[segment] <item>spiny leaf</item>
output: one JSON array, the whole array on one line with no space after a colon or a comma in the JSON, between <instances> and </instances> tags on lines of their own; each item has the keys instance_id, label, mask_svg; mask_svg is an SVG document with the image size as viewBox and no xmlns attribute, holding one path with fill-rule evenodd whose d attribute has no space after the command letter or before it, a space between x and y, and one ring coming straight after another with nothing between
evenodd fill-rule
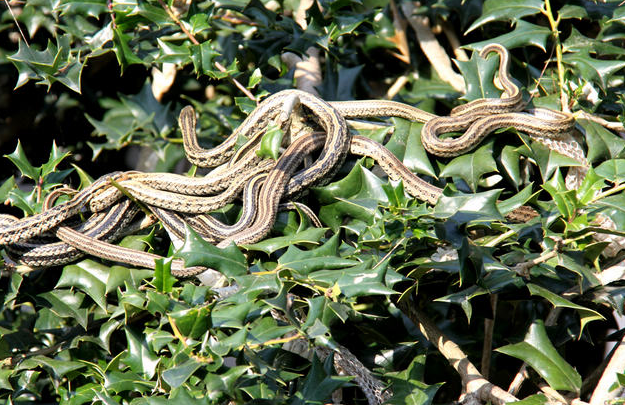
<instances>
[{"instance_id":1,"label":"spiny leaf","mask_svg":"<svg viewBox=\"0 0 625 405\"><path fill-rule=\"evenodd\" d=\"M592 321L606 319L599 313L591 309L575 304L568 300L536 284L528 283L527 287L532 295L538 295L548 300L553 305L556 307L561 307L574 309L579 313L580 319L580 334L581 334L586 324Z\"/></svg>"},{"instance_id":2,"label":"spiny leaf","mask_svg":"<svg viewBox=\"0 0 625 405\"><path fill-rule=\"evenodd\" d=\"M533 24L522 20L518 20L514 30L508 33L482 41L473 43L467 46L469 49L480 50L485 46L491 43L498 43L502 45L508 50L529 45L535 46L545 51L546 47L546 43L552 34L551 30L545 27Z\"/></svg>"},{"instance_id":3,"label":"spiny leaf","mask_svg":"<svg viewBox=\"0 0 625 405\"><path fill-rule=\"evenodd\" d=\"M586 50L571 54L567 54L563 56L563 62L571 67L575 73L581 77L587 78L598 84L601 88L605 90L609 78L615 73L624 67L625 67L625 61L596 59L589 56L587 48Z\"/></svg>"},{"instance_id":4,"label":"spiny leaf","mask_svg":"<svg viewBox=\"0 0 625 405\"><path fill-rule=\"evenodd\" d=\"M499 61L497 57L492 56L487 58L483 58L479 56L479 52L474 51L469 61L458 61L456 62L465 80L466 90L462 98L470 101L481 98L496 98L500 96L501 92L495 85L493 80L499 65Z\"/></svg>"},{"instance_id":5,"label":"spiny leaf","mask_svg":"<svg viewBox=\"0 0 625 405\"><path fill-rule=\"evenodd\" d=\"M3 155L7 158L19 169L22 175L34 180L38 180L40 173L40 169L35 167L29 162L21 145L21 143L18 139L18 143L14 152L8 155Z\"/></svg>"},{"instance_id":6,"label":"spiny leaf","mask_svg":"<svg viewBox=\"0 0 625 405\"><path fill-rule=\"evenodd\" d=\"M319 247L308 250L302 250L293 245L289 246L286 252L279 258L278 262L279 268L287 268L295 271L302 275L305 275L318 269L324 269L341 268L356 264L354 260L346 259L338 256L339 238L339 234L334 234L329 240Z\"/></svg>"},{"instance_id":7,"label":"spiny leaf","mask_svg":"<svg viewBox=\"0 0 625 405\"><path fill-rule=\"evenodd\" d=\"M156 368L161 359L150 349L146 341L140 335L126 327L124 330L125 332L128 345L123 361L129 366L133 372L144 376L149 379L153 377L156 371Z\"/></svg>"},{"instance_id":8,"label":"spiny leaf","mask_svg":"<svg viewBox=\"0 0 625 405\"><path fill-rule=\"evenodd\" d=\"M192 229L187 226L184 245L176 252L176 256L184 259L186 267L201 265L215 269L229 277L245 274L247 271L247 262L244 256L236 246L232 245L223 249L220 249L207 242L203 239Z\"/></svg>"},{"instance_id":9,"label":"spiny leaf","mask_svg":"<svg viewBox=\"0 0 625 405\"><path fill-rule=\"evenodd\" d=\"M472 153L456 157L452 161L447 164L440 174L441 177L448 176L457 176L461 178L465 181L472 191L476 191L479 182L483 175L497 170L497 166L493 156L493 143L491 140Z\"/></svg>"},{"instance_id":10,"label":"spiny leaf","mask_svg":"<svg viewBox=\"0 0 625 405\"><path fill-rule=\"evenodd\" d=\"M284 133L280 127L274 123L270 123L267 127L265 134L261 138L260 148L256 152L257 156L264 158L270 158L274 160L278 159L280 155L280 149Z\"/></svg>"},{"instance_id":11,"label":"spiny leaf","mask_svg":"<svg viewBox=\"0 0 625 405\"><path fill-rule=\"evenodd\" d=\"M543 0L509 0L505 2L497 0L486 0L483 5L482 11L482 15L472 23L470 27L466 30L465 35L489 22L502 20L514 22L523 17L540 13L543 6Z\"/></svg>"},{"instance_id":12,"label":"spiny leaf","mask_svg":"<svg viewBox=\"0 0 625 405\"><path fill-rule=\"evenodd\" d=\"M531 325L525 337L523 342L512 344L498 348L497 351L520 359L530 365L553 389L579 392L582 383L581 377L572 366L567 363L560 355L554 347L548 337L542 320L536 320Z\"/></svg>"}]
</instances>

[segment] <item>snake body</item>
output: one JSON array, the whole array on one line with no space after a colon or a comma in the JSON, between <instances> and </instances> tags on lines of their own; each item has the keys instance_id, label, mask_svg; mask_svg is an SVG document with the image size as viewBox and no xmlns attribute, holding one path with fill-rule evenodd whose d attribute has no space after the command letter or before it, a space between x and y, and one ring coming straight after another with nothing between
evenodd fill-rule
<instances>
[{"instance_id":1,"label":"snake body","mask_svg":"<svg viewBox=\"0 0 625 405\"><path fill-rule=\"evenodd\" d=\"M186 106L181 112L179 121L188 160L200 167L217 167L205 177L196 178L164 173L115 173L100 179L91 186L78 193L68 202L49 209L37 215L20 220L0 221L0 243L28 263L47 265L58 263L49 258L57 251L59 257L71 257L60 251L69 246L94 255L141 266L152 267L156 255L117 248L107 244L111 231L89 225L75 229L62 225L54 232L63 241L50 247L33 238L51 230L88 207L93 212L103 212L100 217L114 217L126 204L122 191L110 185L112 179L133 198L146 204L175 235L182 236L187 223L206 239L222 247L232 242L240 244L256 242L266 236L272 226L281 200L297 194L311 186L328 180L341 165L348 152L374 158L392 180L403 180L407 193L434 205L441 194L441 189L424 181L409 170L381 144L360 136L350 136L345 119L394 116L425 123L422 134L425 150L443 156L454 156L475 148L485 136L500 128L513 127L558 149L569 143L567 136L573 130L574 120L569 114L543 109L520 112L524 105L520 90L509 77L509 57L506 49L495 44L482 48L481 57L495 51L500 56L499 79L504 92L500 98L487 98L475 100L453 109L448 117L441 117L402 103L380 100L337 102L326 102L308 93L297 90L282 91L265 99L224 142L212 149L201 148L197 140L195 110ZM267 127L273 122L285 132L288 146L277 161L259 158L256 153ZM205 214L222 207L240 195L243 189L243 214L237 223L228 226ZM173 273L180 276L191 276L206 269L199 267L188 269L176 260ZM304 157L321 148L319 156L309 167L297 171ZM439 134L466 129L464 134L454 139L440 139ZM536 214L521 208L518 215L525 219ZM236 151L235 146L241 137L248 140ZM112 218L106 223L122 226Z\"/></svg>"}]
</instances>

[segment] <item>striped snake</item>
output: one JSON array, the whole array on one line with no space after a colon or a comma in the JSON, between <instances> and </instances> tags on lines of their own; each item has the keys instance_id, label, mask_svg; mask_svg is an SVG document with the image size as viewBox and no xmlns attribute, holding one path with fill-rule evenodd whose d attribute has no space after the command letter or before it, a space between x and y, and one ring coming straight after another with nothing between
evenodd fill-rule
<instances>
[{"instance_id":1,"label":"striped snake","mask_svg":"<svg viewBox=\"0 0 625 405\"><path fill-rule=\"evenodd\" d=\"M453 156L471 150L489 133L499 128L514 127L556 147L569 141L566 135L573 129L574 121L570 115L546 109L518 112L524 106L520 91L508 76L509 60L507 51L499 45L489 45L480 52L483 57L492 52L498 53L500 58L499 79L504 91L501 98L476 100L453 109L448 117L440 117L405 104L391 101L366 101L326 102L310 94L297 90L287 90L273 95L264 100L223 143L211 150L199 147L195 131L196 119L193 107L185 107L181 112L179 121L188 160L199 166L216 168L204 178L196 178L164 173L115 173L99 180L67 202L25 219L0 222L0 243L20 259L29 263L44 263L59 250L57 257L71 259L71 254L60 251L71 247L108 259L149 267L153 266L155 255L107 246L112 234L110 228L87 225L74 229L64 225L57 228L54 234L64 242L49 248L33 239L87 208L94 212L93 218L106 218L106 224L122 227L120 217L129 216L123 194L109 184L111 177L134 198L146 204L174 234L180 235L186 223L199 231L202 236L221 247L233 242L239 244L256 242L264 237L272 227L280 201L295 195L311 186L328 180L340 166L347 152L374 158L392 180L402 179L407 193L434 205L441 194L441 189L424 181L411 172L381 144L360 136L350 137L345 119L394 116L425 123L421 137L427 151L444 156ZM256 153L265 130L271 123L278 124L287 135L288 147L277 161L259 159ZM205 214L232 201L243 190L243 215L235 225L226 225ZM173 273L178 276L192 276L206 269L198 267L187 269L179 262L175 262ZM319 157L308 167L296 173L304 156L321 149ZM522 207L510 216L523 221L536 214ZM466 129L466 133L455 139L440 139L439 134ZM237 151L234 147L241 136L249 140ZM24 240L32 245L28 253ZM294 122L298 117L306 123Z\"/></svg>"}]
</instances>

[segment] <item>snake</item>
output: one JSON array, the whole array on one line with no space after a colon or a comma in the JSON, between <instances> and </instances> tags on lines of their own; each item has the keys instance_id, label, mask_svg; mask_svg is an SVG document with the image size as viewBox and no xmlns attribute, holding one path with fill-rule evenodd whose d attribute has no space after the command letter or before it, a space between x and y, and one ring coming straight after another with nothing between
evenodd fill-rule
<instances>
[{"instance_id":1,"label":"snake","mask_svg":"<svg viewBox=\"0 0 625 405\"><path fill-rule=\"evenodd\" d=\"M483 58L493 51L500 55L499 79L504 91L500 98L478 99L453 109L448 117L440 117L400 102L380 100L326 102L310 94L297 90L288 90L277 93L264 100L223 143L212 149L202 149L197 142L195 110L190 105L181 111L179 120L185 151L190 162L203 167L217 167L205 178L194 178L170 174L153 174L129 173L112 175L129 194L148 205L164 224L180 234L186 223L203 232L203 236L222 247L232 242L240 244L252 243L265 237L273 223L281 199L290 197L313 185L328 180L341 164L348 153L373 157L393 180L402 179L409 195L432 204L437 201L442 191L413 174L381 144L359 136L350 136L345 119L394 116L425 123L422 138L426 150L442 149L442 156L453 156L474 148L487 134L499 128L512 126L533 136L551 139L555 142L564 142L561 134L571 130L575 122L570 115L551 110L537 109L526 112L517 111L524 105L519 88L509 78L509 55L503 46L494 44L483 48L480 54ZM102 186L111 180L104 178L76 195L70 202L54 207L21 223L0 226L0 244L8 245L46 232L81 210L88 204L96 211L109 207L120 198L119 190ZM305 111L300 116L315 123L313 131L291 139L290 144L277 162L257 159L256 151L267 126L274 122L286 132L290 132L294 109ZM239 222L233 225L225 225L205 215L207 211L221 207L238 195L246 183L249 191L244 192L244 214ZM67 227L61 233L65 241L79 247L85 244L79 240L82 233ZM322 147L319 157L310 167L296 173L304 155ZM462 124L465 134L456 139L438 139L440 133L458 130L449 126L449 122ZM138 251L143 258L133 258L134 264L152 262L154 257ZM125 250L123 254L107 253L107 258L116 257L122 261L130 253ZM236 151L235 146L241 136L249 140ZM175 272L181 275L189 275L198 270L187 271L180 267ZM536 214L527 210L517 215L526 218ZM100 240L97 235L82 235L92 242ZM315 133L314 129L321 129L323 133ZM222 194L205 196L218 191Z\"/></svg>"}]
</instances>

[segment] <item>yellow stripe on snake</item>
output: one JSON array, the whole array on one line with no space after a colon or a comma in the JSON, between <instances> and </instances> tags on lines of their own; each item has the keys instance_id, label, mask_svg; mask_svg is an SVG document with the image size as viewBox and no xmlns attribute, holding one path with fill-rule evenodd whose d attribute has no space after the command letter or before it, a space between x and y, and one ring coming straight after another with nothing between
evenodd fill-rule
<instances>
[{"instance_id":1,"label":"yellow stripe on snake","mask_svg":"<svg viewBox=\"0 0 625 405\"><path fill-rule=\"evenodd\" d=\"M155 255L113 246L107 243L118 237L138 211L124 194L144 204L175 235L182 236L187 223L206 239L222 247L232 242L239 244L258 242L270 232L281 201L288 201L310 187L328 182L340 167L348 153L373 158L393 180L402 180L409 195L434 205L443 190L417 177L382 145L367 138L350 135L346 119L376 117L399 117L423 123L422 141L427 152L442 156L455 156L474 149L485 136L500 128L513 127L553 149L587 165L582 149L572 135L575 123L571 114L545 109L534 109L523 112L524 104L521 92L509 76L509 57L506 49L495 43L482 48L482 58L493 52L499 54L500 64L498 74L503 91L501 98L478 99L453 109L449 116L440 117L403 103L379 100L326 102L308 93L297 90L285 90L266 98L223 143L212 149L201 149L196 138L196 116L192 107L184 107L179 120L187 160L198 166L215 168L205 177L190 177L166 173L114 173L98 180L65 203L46 209L40 214L20 219L0 215L0 244L13 259L32 267L59 265L76 259L82 252L138 266L153 267ZM261 139L272 122L284 131L283 145L286 149L276 161L257 156ZM243 201L243 214L236 224L226 225L209 216L208 212L221 208L240 196ZM176 276L192 276L205 271L203 267L185 268L181 261L175 261L171 272ZM509 213L509 218L524 221L537 214L526 206ZM305 157L320 149L318 156L309 166L297 171ZM79 214L86 215L92 215L85 223L72 226L68 221ZM440 139L439 134L464 130L460 137ZM238 150L234 146L242 136L248 141Z\"/></svg>"}]
</instances>

